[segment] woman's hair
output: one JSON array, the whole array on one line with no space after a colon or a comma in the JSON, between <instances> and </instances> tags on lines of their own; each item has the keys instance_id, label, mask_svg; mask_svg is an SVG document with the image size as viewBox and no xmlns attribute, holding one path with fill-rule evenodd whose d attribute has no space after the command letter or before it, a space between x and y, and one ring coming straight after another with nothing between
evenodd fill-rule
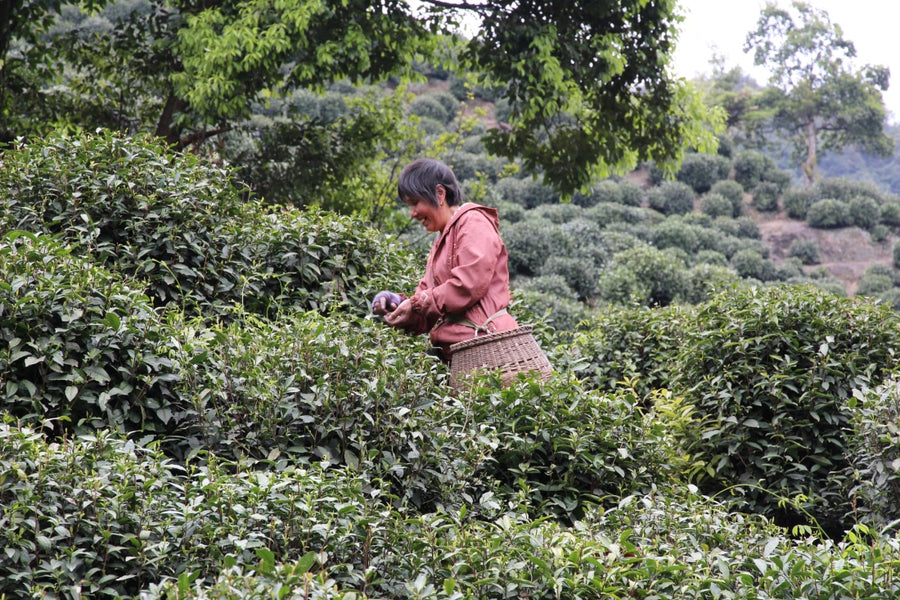
<instances>
[{"instance_id":1,"label":"woman's hair","mask_svg":"<svg viewBox=\"0 0 900 600\"><path fill-rule=\"evenodd\" d=\"M446 165L438 160L423 158L409 163L401 172L398 181L398 193L401 200L414 199L428 199L434 206L438 205L436 194L436 185L444 186L446 203L450 206L462 204L463 198L459 184L452 170Z\"/></svg>"}]
</instances>

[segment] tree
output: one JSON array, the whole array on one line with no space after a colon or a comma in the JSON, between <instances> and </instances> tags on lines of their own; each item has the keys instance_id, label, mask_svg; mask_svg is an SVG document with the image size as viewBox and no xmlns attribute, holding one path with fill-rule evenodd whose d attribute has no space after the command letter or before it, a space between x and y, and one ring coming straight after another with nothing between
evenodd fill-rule
<instances>
[{"instance_id":1,"label":"tree","mask_svg":"<svg viewBox=\"0 0 900 600\"><path fill-rule=\"evenodd\" d=\"M768 114L775 129L786 132L792 140L795 160L802 161L802 173L807 184L814 182L818 151L839 151L854 144L864 151L881 156L890 156L893 151L893 141L884 133L885 109L881 93L889 87L889 71L886 67L868 65L854 70L852 63L856 53L853 43L845 39L840 26L831 23L827 12L800 1L793 1L793 11L782 9L770 2L762 12L756 30L749 33L744 44L744 51L754 50L754 64L766 66L770 71L770 87L760 98L760 105Z\"/></svg>"},{"instance_id":2,"label":"tree","mask_svg":"<svg viewBox=\"0 0 900 600\"><path fill-rule=\"evenodd\" d=\"M675 168L686 144L700 148L714 145L715 120L689 85L671 75L668 68L677 31L675 0L602 0L493 0L489 2L422 0L418 9L401 0L218 0L210 2L148 0L134 3L135 9L116 26L101 32L80 28L47 41L66 62L56 70L73 92L58 103L68 109L92 108L84 113L94 120L111 119L104 111L110 98L122 99L120 112L153 105L133 101L148 89L159 110L151 129L144 115L131 115L128 126L155 133L177 148L188 148L220 136L248 118L256 106L285 97L300 89L321 89L334 82L377 83L391 76L411 77L415 57L438 62L448 60L443 48L458 37L459 15L468 14L480 22L481 31L464 42L455 68L498 90L511 107L508 126L491 131L485 139L489 150L508 158L523 157L527 169L544 173L545 180L568 194L589 182L592 175L630 168L645 159Z\"/></svg>"},{"instance_id":3,"label":"tree","mask_svg":"<svg viewBox=\"0 0 900 600\"><path fill-rule=\"evenodd\" d=\"M24 114L31 114L35 106L35 90L39 83L35 78L46 74L42 68L50 57L47 47L41 43L41 37L53 24L62 6L79 5L86 11L93 11L103 7L108 0L84 0L73 3L60 0L0 0L0 145L13 141L17 128L23 128L22 120L15 117ZM15 46L16 52L11 52Z\"/></svg>"}]
</instances>

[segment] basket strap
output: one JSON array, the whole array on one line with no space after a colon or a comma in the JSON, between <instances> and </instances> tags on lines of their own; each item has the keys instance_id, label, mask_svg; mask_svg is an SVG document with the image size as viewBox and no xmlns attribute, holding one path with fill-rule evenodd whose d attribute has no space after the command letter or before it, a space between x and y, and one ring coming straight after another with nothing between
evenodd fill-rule
<instances>
[{"instance_id":1,"label":"basket strap","mask_svg":"<svg viewBox=\"0 0 900 600\"><path fill-rule=\"evenodd\" d=\"M483 324L479 325L465 317L458 317L451 315L446 315L446 320L455 323L473 328L475 331L474 337L478 336L479 332L489 333L488 326L495 318L508 313L507 309L503 308L498 311L489 317L487 319Z\"/></svg>"}]
</instances>

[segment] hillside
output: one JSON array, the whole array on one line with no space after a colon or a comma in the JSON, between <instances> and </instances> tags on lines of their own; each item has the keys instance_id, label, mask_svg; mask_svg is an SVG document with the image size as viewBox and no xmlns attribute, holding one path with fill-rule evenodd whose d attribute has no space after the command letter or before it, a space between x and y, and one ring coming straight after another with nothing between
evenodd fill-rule
<instances>
[{"instance_id":1,"label":"hillside","mask_svg":"<svg viewBox=\"0 0 900 600\"><path fill-rule=\"evenodd\" d=\"M805 222L790 219L782 211L774 214L760 213L747 206L746 213L754 218L759 224L763 239L770 246L772 259L779 262L786 258L788 249L794 239L805 239L814 241L819 250L821 263L807 268L809 270L824 267L843 283L849 295L853 295L866 268L877 263L890 265L892 260L892 250L896 237L892 235L887 240L880 242L873 241L870 234L858 227L849 227L832 230L811 228Z\"/></svg>"}]
</instances>

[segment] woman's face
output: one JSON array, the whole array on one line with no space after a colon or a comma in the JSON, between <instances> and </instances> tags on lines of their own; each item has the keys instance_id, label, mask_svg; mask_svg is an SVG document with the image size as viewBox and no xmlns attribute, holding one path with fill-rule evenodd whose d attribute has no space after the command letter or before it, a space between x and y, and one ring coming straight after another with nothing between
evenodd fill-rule
<instances>
[{"instance_id":1,"label":"woman's face","mask_svg":"<svg viewBox=\"0 0 900 600\"><path fill-rule=\"evenodd\" d=\"M427 231L432 232L442 231L452 215L449 207L444 203L445 193L442 185L438 185L436 191L438 203L436 207L430 200L423 198L403 198L410 210L410 217L415 220L419 221Z\"/></svg>"}]
</instances>

